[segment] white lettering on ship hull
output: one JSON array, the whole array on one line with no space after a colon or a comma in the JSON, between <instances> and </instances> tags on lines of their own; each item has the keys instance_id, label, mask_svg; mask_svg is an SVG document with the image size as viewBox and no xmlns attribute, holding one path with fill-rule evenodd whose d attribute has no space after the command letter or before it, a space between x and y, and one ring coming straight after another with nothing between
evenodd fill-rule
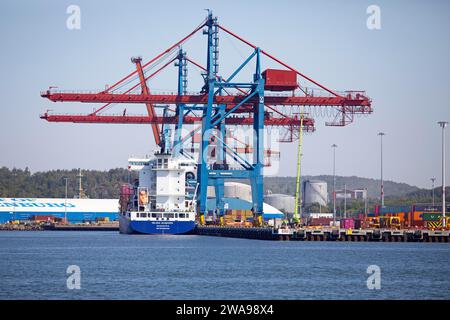
<instances>
[{"instance_id":1,"label":"white lettering on ship hull","mask_svg":"<svg viewBox=\"0 0 450 320\"><path fill-rule=\"evenodd\" d=\"M173 221L151 221L152 224L155 225L157 230L169 230L172 225L173 225Z\"/></svg>"}]
</instances>

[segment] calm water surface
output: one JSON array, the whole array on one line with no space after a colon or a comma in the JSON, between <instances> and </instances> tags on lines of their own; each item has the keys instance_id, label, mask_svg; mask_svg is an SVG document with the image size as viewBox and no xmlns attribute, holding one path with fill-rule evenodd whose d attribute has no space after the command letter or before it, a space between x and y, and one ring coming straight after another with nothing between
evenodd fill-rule
<instances>
[{"instance_id":1,"label":"calm water surface","mask_svg":"<svg viewBox=\"0 0 450 320\"><path fill-rule=\"evenodd\" d=\"M363 243L329 242L279 242L196 236L137 236L123 235L113 232L0 232L0 299L450 299L450 244L440 243ZM81 270L81 290L68 290L66 284L67 276L66 271L69 265L78 265ZM368 290L366 283L368 275L366 271L369 265L378 265L381 269L381 290Z\"/></svg>"}]
</instances>

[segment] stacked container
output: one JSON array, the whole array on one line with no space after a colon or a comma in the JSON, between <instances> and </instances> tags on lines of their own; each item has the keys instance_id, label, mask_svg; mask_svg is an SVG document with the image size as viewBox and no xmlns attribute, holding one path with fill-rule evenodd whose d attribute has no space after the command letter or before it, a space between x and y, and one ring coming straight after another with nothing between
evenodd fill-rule
<instances>
[{"instance_id":1,"label":"stacked container","mask_svg":"<svg viewBox=\"0 0 450 320\"><path fill-rule=\"evenodd\" d=\"M354 222L354 229L362 229L364 226L364 219L355 219Z\"/></svg>"},{"instance_id":2,"label":"stacked container","mask_svg":"<svg viewBox=\"0 0 450 320\"><path fill-rule=\"evenodd\" d=\"M55 218L54 215L33 215L32 220L38 222L53 222Z\"/></svg>"},{"instance_id":3,"label":"stacked container","mask_svg":"<svg viewBox=\"0 0 450 320\"><path fill-rule=\"evenodd\" d=\"M311 218L309 221L309 225L312 226L330 226L330 223L334 220L331 218L319 217L321 218Z\"/></svg>"},{"instance_id":4,"label":"stacked container","mask_svg":"<svg viewBox=\"0 0 450 320\"><path fill-rule=\"evenodd\" d=\"M343 218L340 222L341 224L341 228L346 229L355 229L355 223L354 219L348 218L344 219Z\"/></svg>"}]
</instances>

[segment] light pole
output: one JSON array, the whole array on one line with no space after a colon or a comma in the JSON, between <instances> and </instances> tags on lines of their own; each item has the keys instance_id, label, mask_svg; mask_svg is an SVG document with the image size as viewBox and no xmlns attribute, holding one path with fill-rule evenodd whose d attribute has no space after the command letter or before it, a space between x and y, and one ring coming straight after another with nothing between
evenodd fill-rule
<instances>
[{"instance_id":1,"label":"light pole","mask_svg":"<svg viewBox=\"0 0 450 320\"><path fill-rule=\"evenodd\" d=\"M434 185L436 178L432 178L430 179L432 182L432 204L433 210L434 212L435 201L435 197L434 193L435 183Z\"/></svg>"},{"instance_id":2,"label":"light pole","mask_svg":"<svg viewBox=\"0 0 450 320\"><path fill-rule=\"evenodd\" d=\"M344 184L344 219L348 218L347 217L346 211L347 207L347 191L346 184Z\"/></svg>"},{"instance_id":3,"label":"light pole","mask_svg":"<svg viewBox=\"0 0 450 320\"><path fill-rule=\"evenodd\" d=\"M384 207L384 192L383 175L383 136L386 134L382 132L379 132L378 135L380 136L381 148L380 147L381 153L380 151L381 157L381 206Z\"/></svg>"},{"instance_id":4,"label":"light pole","mask_svg":"<svg viewBox=\"0 0 450 320\"><path fill-rule=\"evenodd\" d=\"M445 128L448 124L448 122L442 121L441 121L437 123L441 126L442 130L442 219L443 217L442 223L442 227L445 228L446 226L446 218L445 211L446 207L445 196Z\"/></svg>"},{"instance_id":5,"label":"light pole","mask_svg":"<svg viewBox=\"0 0 450 320\"><path fill-rule=\"evenodd\" d=\"M336 185L336 181L335 166L335 154L337 146L338 145L334 144L331 146L333 149L333 221L335 226L336 220L336 188L335 190Z\"/></svg>"},{"instance_id":6,"label":"light pole","mask_svg":"<svg viewBox=\"0 0 450 320\"><path fill-rule=\"evenodd\" d=\"M365 198L364 209L365 217L364 215L365 220L367 219L368 207L368 201L367 188L365 188Z\"/></svg>"},{"instance_id":7,"label":"light pole","mask_svg":"<svg viewBox=\"0 0 450 320\"><path fill-rule=\"evenodd\" d=\"M16 191L17 185L16 179L17 175L13 168L13 178L14 176L13 183L13 191L11 201L12 199L13 205L13 220L16 220L16 199L12 197L15 197L17 193Z\"/></svg>"},{"instance_id":8,"label":"light pole","mask_svg":"<svg viewBox=\"0 0 450 320\"><path fill-rule=\"evenodd\" d=\"M66 177L62 178L65 180L65 208L64 206L65 210L65 223L66 225L68 221L67 220L67 200L68 184L68 178Z\"/></svg>"}]
</instances>

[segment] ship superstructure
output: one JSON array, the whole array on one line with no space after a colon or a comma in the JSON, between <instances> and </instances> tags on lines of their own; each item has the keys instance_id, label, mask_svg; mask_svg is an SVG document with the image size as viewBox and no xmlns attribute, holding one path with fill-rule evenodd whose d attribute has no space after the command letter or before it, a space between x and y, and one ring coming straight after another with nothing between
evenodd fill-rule
<instances>
[{"instance_id":1,"label":"ship superstructure","mask_svg":"<svg viewBox=\"0 0 450 320\"><path fill-rule=\"evenodd\" d=\"M129 170L138 171L139 175L138 179L131 184L122 185L120 200L121 210L119 218L121 233L166 234L182 234L191 231L195 225L195 209L196 205L194 196L196 191L196 164L194 160L181 158L175 158L169 153L156 152L153 158L129 158Z\"/></svg>"}]
</instances>

